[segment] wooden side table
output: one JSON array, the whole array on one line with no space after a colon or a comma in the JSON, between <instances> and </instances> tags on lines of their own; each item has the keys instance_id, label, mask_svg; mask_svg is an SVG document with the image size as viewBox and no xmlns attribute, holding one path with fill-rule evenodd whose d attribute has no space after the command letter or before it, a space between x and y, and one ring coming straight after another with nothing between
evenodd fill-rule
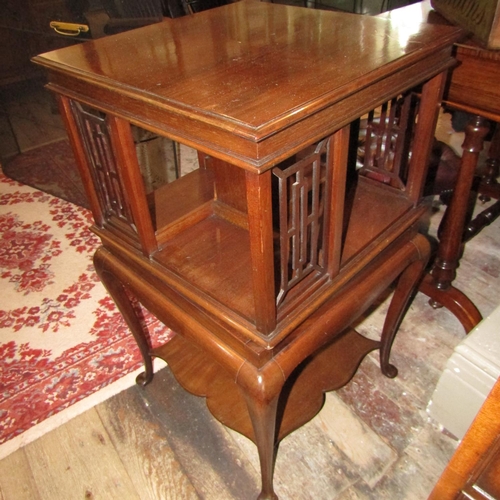
<instances>
[{"instance_id":1,"label":"wooden side table","mask_svg":"<svg viewBox=\"0 0 500 500\"><path fill-rule=\"evenodd\" d=\"M420 291L429 296L434 307L444 306L452 312L462 324L467 333L483 318L476 306L465 293L453 286L464 243L496 219L500 214L500 187L496 181L500 166L500 130L497 126L489 152L485 177L479 189L481 195L493 198L498 201L479 214L472 221L468 220L469 204L474 178L477 174L478 158L483 148L489 125L487 121L500 122L500 51L488 50L470 36L465 36L455 45L454 52L458 63L450 72L444 95L444 101L449 108L464 111L471 114L471 119L465 131L466 135L464 143L460 171L440 231L439 244L430 273L426 275L420 286ZM432 9L430 0L424 1L378 16L386 20L403 19L417 19L434 24L449 24L443 17Z\"/></svg>"},{"instance_id":2,"label":"wooden side table","mask_svg":"<svg viewBox=\"0 0 500 500\"><path fill-rule=\"evenodd\" d=\"M146 384L152 377L151 357L164 358L183 388L204 398L217 420L251 438L258 447L262 476L261 499L276 498L271 481L277 442L315 416L323 404L325 391L338 389L349 381L366 353L379 348L383 373L392 377L398 372L389 362L391 343L430 252L427 240L417 232L419 221L426 210L421 195L438 109L453 45L462 32L456 28L422 24L409 33L396 23L373 18L255 2L242 2L36 57L35 62L47 68L51 90L56 91L85 184L102 246L95 255L96 269L126 319L144 357L146 370L137 382ZM131 132L131 123L198 149L201 168L153 191L145 190ZM370 340L358 334L351 326L393 281L398 280L380 340ZM168 344L153 347L134 306L134 297L178 334ZM356 166L354 124L361 115L369 122L364 164Z\"/></svg>"},{"instance_id":3,"label":"wooden side table","mask_svg":"<svg viewBox=\"0 0 500 500\"><path fill-rule=\"evenodd\" d=\"M471 118L466 128L461 165L452 196L445 215L446 219L442 227L438 252L430 275L426 277L421 288L436 303L445 306L458 317L467 333L482 319L480 312L471 300L462 292L454 287L453 283L463 249L463 244L500 216L500 188L497 183L500 155L499 146L500 138L498 129L494 134L487 163L488 171L483 184L479 188L482 193L497 200L494 204L480 213L473 221L468 221L469 201L474 179L477 174L478 158L484 146L484 141L489 129L488 118L494 122L500 122L500 52L484 49L471 39L458 43L455 49L458 65L451 73L445 93L445 99L448 107L471 113Z\"/></svg>"}]
</instances>

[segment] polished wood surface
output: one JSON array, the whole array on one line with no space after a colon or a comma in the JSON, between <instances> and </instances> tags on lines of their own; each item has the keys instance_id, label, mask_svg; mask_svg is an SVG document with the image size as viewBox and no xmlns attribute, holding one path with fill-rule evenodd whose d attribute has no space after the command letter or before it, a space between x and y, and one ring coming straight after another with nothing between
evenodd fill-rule
<instances>
[{"instance_id":1,"label":"polished wood surface","mask_svg":"<svg viewBox=\"0 0 500 500\"><path fill-rule=\"evenodd\" d=\"M456 56L458 64L453 70L446 96L446 99L458 107L472 114L476 114L480 111L483 116L497 122L500 115L500 89L498 83L500 76L500 50L489 50L483 47L476 41L470 39L456 45Z\"/></svg>"},{"instance_id":2,"label":"polished wood surface","mask_svg":"<svg viewBox=\"0 0 500 500\"><path fill-rule=\"evenodd\" d=\"M433 266L429 274L425 278L419 289L431 297L431 304L435 307L445 306L453 312L462 323L467 333L478 324L482 317L474 303L461 291L452 286L460 260L469 209L469 199L479 157L488 128L483 118L477 117L467 127L460 170L440 233L439 244Z\"/></svg>"},{"instance_id":3,"label":"polished wood surface","mask_svg":"<svg viewBox=\"0 0 500 500\"><path fill-rule=\"evenodd\" d=\"M447 500L472 498L480 500L500 499L500 381L498 379L494 386L449 463L430 495L429 500Z\"/></svg>"},{"instance_id":4,"label":"polished wood surface","mask_svg":"<svg viewBox=\"0 0 500 500\"><path fill-rule=\"evenodd\" d=\"M482 42L469 33L455 44L454 54L458 62L450 73L444 95L444 100L448 109L464 111L471 114L471 119L466 129L461 166L440 233L439 244L431 272L423 279L420 290L429 296L434 307L444 306L454 313L468 333L482 318L481 313L465 292L453 286L464 243L492 222L500 213L500 201L489 207L470 221L471 214L469 201L475 176L478 175L478 158L484 146L484 141L489 131L489 124L486 119L498 122L500 117L500 52L488 49ZM500 189L496 181L499 171L500 160L499 147L500 138L498 132L494 134L484 175L484 180L479 189L482 199L500 198ZM416 18L432 24L449 24L444 18L432 9L432 1L425 0L416 4L383 14L379 17L387 19L398 18Z\"/></svg>"},{"instance_id":5,"label":"polished wood surface","mask_svg":"<svg viewBox=\"0 0 500 500\"><path fill-rule=\"evenodd\" d=\"M500 52L493 50L488 50L472 37L457 44L455 53L458 63L451 73L444 98L449 108L465 111L471 114L470 122L465 130L466 134L463 146L462 165L449 207L449 213L443 226L440 246L433 274L433 283L439 291L435 293L432 289L426 288L436 303L441 303L452 310L463 324L466 331L470 331L481 319L481 315L474 304L463 294L452 286L461 255L463 244L496 218L500 213L500 200L470 221L469 199L475 176L479 174L477 169L479 156L484 147L484 142L490 128L487 119L498 123L500 119ZM495 133L487 162L489 170L485 175L484 193L493 198L500 199L500 190L496 184L499 160L498 149L498 134ZM479 187L479 192L483 192L483 188Z\"/></svg>"},{"instance_id":6,"label":"polished wood surface","mask_svg":"<svg viewBox=\"0 0 500 500\"><path fill-rule=\"evenodd\" d=\"M96 219L94 229L104 244L93 258L97 272L123 314L144 356L146 371L137 381L143 385L152 380L151 357L163 357L184 389L207 398L207 405L216 418L255 441L259 453L262 481L261 499L276 499L273 487L274 458L279 440L314 417L323 404L325 391L338 389L348 382L367 353L379 348L381 371L390 378L398 374L389 357L393 339L429 256L429 242L418 233L419 222L428 209L420 203L438 110L448 68L452 65L451 47L461 34L461 29L423 24L401 40L397 22L255 2L242 2L232 5L38 57L34 61L49 69L49 88L56 91ZM138 126L193 146L199 151L199 170L149 193L141 179L141 167L134 149L132 127ZM394 155L380 155L370 149L370 168L358 170L350 154L357 118L373 112L401 117L371 130L373 142L390 137ZM367 340L350 327L392 283L397 283L379 340ZM180 336L166 345L153 347L133 304L135 298Z\"/></svg>"},{"instance_id":7,"label":"polished wood surface","mask_svg":"<svg viewBox=\"0 0 500 500\"><path fill-rule=\"evenodd\" d=\"M450 42L457 39L458 29L433 26L423 23L408 37L398 38L398 24L378 19L254 2L238 2L221 11L217 9L198 15L164 22L121 36L92 41L64 51L56 51L34 59L37 63L58 71L51 78L51 88L64 87L67 95L73 96L90 91L98 92L100 104L110 109L126 106L148 114L148 125L189 142L205 152L215 152L243 168L266 168L358 117L363 110L358 101L373 98L375 84L379 103L405 89L408 80L424 79L436 73ZM305 123L304 118L314 114L314 123ZM378 56L374 59L368 47L376 49ZM140 71L135 61L141 61Z\"/></svg>"},{"instance_id":8,"label":"polished wood surface","mask_svg":"<svg viewBox=\"0 0 500 500\"><path fill-rule=\"evenodd\" d=\"M132 387L61 426L0 461L0 488L6 500L23 500L83 497L90 491L97 497L104 481L126 483L132 478L133 491L126 491L126 498L157 500L169 499L246 500L257 497L260 484L255 446L246 438L220 425L207 409L204 400L182 391L167 367L158 371L150 385ZM275 486L279 498L285 500L329 500L361 497L405 500L426 499L455 451L457 442L423 411L454 348L463 338L463 328L447 309L430 309L425 296L418 293L398 332L391 355L401 373L393 380L381 375L375 353L363 361L353 379L339 391L326 394L324 406L316 418L281 441L276 463ZM457 278L457 287L471 290L470 295L486 316L497 307L500 294L499 259L500 223L498 219L466 246ZM386 315L383 303L357 330L370 336ZM431 216L433 235L437 229L444 207ZM122 500L124 491L119 488L106 497L110 500ZM112 451L101 451L103 445Z\"/></svg>"}]
</instances>

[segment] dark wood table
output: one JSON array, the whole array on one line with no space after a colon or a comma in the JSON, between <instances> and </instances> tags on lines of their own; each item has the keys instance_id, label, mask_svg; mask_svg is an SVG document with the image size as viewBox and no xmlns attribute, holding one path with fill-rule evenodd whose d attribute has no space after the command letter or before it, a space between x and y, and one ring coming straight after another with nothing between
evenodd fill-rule
<instances>
[{"instance_id":1,"label":"dark wood table","mask_svg":"<svg viewBox=\"0 0 500 500\"><path fill-rule=\"evenodd\" d=\"M453 64L452 47L462 32L457 28L421 24L403 38L398 23L375 18L255 2L243 2L38 56L34 61L48 69L49 87L57 94L95 218L94 230L103 242L94 259L98 273L126 319L144 357L146 370L137 382L148 383L153 376L151 358L164 358L182 387L204 398L217 420L251 438L258 446L262 477L261 499L275 498L272 480L277 442L309 420L321 409L325 392L346 385L367 353L379 348L382 372L393 378L398 370L388 362L394 335L429 256L429 243L418 232L419 221L427 209L421 199L440 99L449 67ZM199 168L174 182L146 191L134 143L134 126L194 147L199 151ZM359 335L351 326L395 280L397 284L379 341ZM136 299L178 334L165 345L153 345L137 311ZM360 116L367 122L363 165L356 165L356 125Z\"/></svg>"},{"instance_id":2,"label":"dark wood table","mask_svg":"<svg viewBox=\"0 0 500 500\"><path fill-rule=\"evenodd\" d=\"M452 285L465 243L497 218L500 214L500 190L496 180L500 163L500 130L497 126L492 138L487 161L487 168L480 186L474 188L485 197L497 199L495 203L470 220L470 199L475 176L478 176L478 160L490 127L488 120L498 123L500 119L500 51L487 50L470 38L456 45L455 54L459 64L451 73L445 94L445 100L448 108L465 111L471 115L470 122L466 125L461 165L451 199L448 205L445 222L442 226L438 251L431 274L425 281L421 290L428 294L436 304L442 304L454 313L468 332L478 324L482 317L478 309L467 296Z\"/></svg>"},{"instance_id":3,"label":"dark wood table","mask_svg":"<svg viewBox=\"0 0 500 500\"><path fill-rule=\"evenodd\" d=\"M467 333L483 318L478 309L465 293L453 286L464 244L486 226L490 224L500 215L500 200L470 220L470 201L475 176L478 175L478 158L484 146L484 141L489 131L488 119L497 124L500 120L500 51L488 50L472 37L466 35L455 47L454 54L457 60L457 64L450 73L444 96L444 100L447 108L467 112L472 116L466 128L461 165L459 172L440 232L438 249L430 272L423 281L420 290L429 296L434 307L444 306L454 314L462 324ZM498 200L500 196L500 188L496 180L499 172L500 160L500 128L496 127L492 140L483 181L478 189L482 196ZM402 17L408 19L418 18L430 23L448 24L441 16L432 9L430 0L426 0L379 16L387 19Z\"/></svg>"}]
</instances>

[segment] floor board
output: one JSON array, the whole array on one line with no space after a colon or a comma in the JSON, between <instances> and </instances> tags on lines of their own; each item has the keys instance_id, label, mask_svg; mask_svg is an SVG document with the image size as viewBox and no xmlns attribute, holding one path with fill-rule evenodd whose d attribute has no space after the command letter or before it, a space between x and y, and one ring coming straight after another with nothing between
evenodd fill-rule
<instances>
[{"instance_id":1,"label":"floor board","mask_svg":"<svg viewBox=\"0 0 500 500\"><path fill-rule=\"evenodd\" d=\"M150 411L158 420L167 436L169 442L186 474L194 485L202 499L243 499L256 497L258 493L258 479L257 470L250 463L248 458L234 442L227 430L210 415L203 399L188 394L179 386L168 369L163 369L156 375L152 383L142 390L144 401Z\"/></svg>"},{"instance_id":2,"label":"floor board","mask_svg":"<svg viewBox=\"0 0 500 500\"><path fill-rule=\"evenodd\" d=\"M169 445L170 440L162 425L152 413L139 392L139 387L121 393L121 397L113 398L98 406L96 410L135 488L140 494L140 498L146 500L155 500L160 498L166 500L195 499L199 498L196 490L186 474L175 453Z\"/></svg>"},{"instance_id":3,"label":"floor board","mask_svg":"<svg viewBox=\"0 0 500 500\"><path fill-rule=\"evenodd\" d=\"M5 458L0 462L0 498L3 500L40 500L41 498L37 486L36 481L32 474L28 458L24 449L22 448L11 454Z\"/></svg>"},{"instance_id":4,"label":"floor board","mask_svg":"<svg viewBox=\"0 0 500 500\"><path fill-rule=\"evenodd\" d=\"M93 408L51 432L43 436L25 448L27 459L41 499L122 499L133 500L141 498L134 486L95 408Z\"/></svg>"}]
</instances>

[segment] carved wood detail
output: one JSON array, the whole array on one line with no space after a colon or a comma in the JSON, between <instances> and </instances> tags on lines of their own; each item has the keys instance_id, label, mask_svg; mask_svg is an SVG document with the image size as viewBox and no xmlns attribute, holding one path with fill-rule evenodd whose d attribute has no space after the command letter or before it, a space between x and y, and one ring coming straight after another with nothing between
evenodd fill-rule
<instances>
[{"instance_id":1,"label":"carved wood detail","mask_svg":"<svg viewBox=\"0 0 500 500\"><path fill-rule=\"evenodd\" d=\"M136 234L134 222L130 207L127 201L123 184L117 168L117 163L112 150L106 115L100 112L71 99L71 108L79 128L80 134L84 143L94 185L105 220L113 223L126 233Z\"/></svg>"},{"instance_id":2,"label":"carved wood detail","mask_svg":"<svg viewBox=\"0 0 500 500\"><path fill-rule=\"evenodd\" d=\"M278 181L279 205L279 239L280 261L280 284L277 299L278 307L283 301L288 291L314 272L317 277L324 275L328 266L325 260L324 243L327 239L325 223L325 207L329 206L326 200L329 190L326 170L329 139L325 139L319 143L311 150L296 156L297 161L291 165L284 168L280 166L274 168L273 173Z\"/></svg>"},{"instance_id":3,"label":"carved wood detail","mask_svg":"<svg viewBox=\"0 0 500 500\"><path fill-rule=\"evenodd\" d=\"M405 190L408 165L411 155L411 148L418 110L418 99L414 93L410 93L395 97L369 112L361 121L358 154L358 162L361 174L394 187L401 190Z\"/></svg>"}]
</instances>

